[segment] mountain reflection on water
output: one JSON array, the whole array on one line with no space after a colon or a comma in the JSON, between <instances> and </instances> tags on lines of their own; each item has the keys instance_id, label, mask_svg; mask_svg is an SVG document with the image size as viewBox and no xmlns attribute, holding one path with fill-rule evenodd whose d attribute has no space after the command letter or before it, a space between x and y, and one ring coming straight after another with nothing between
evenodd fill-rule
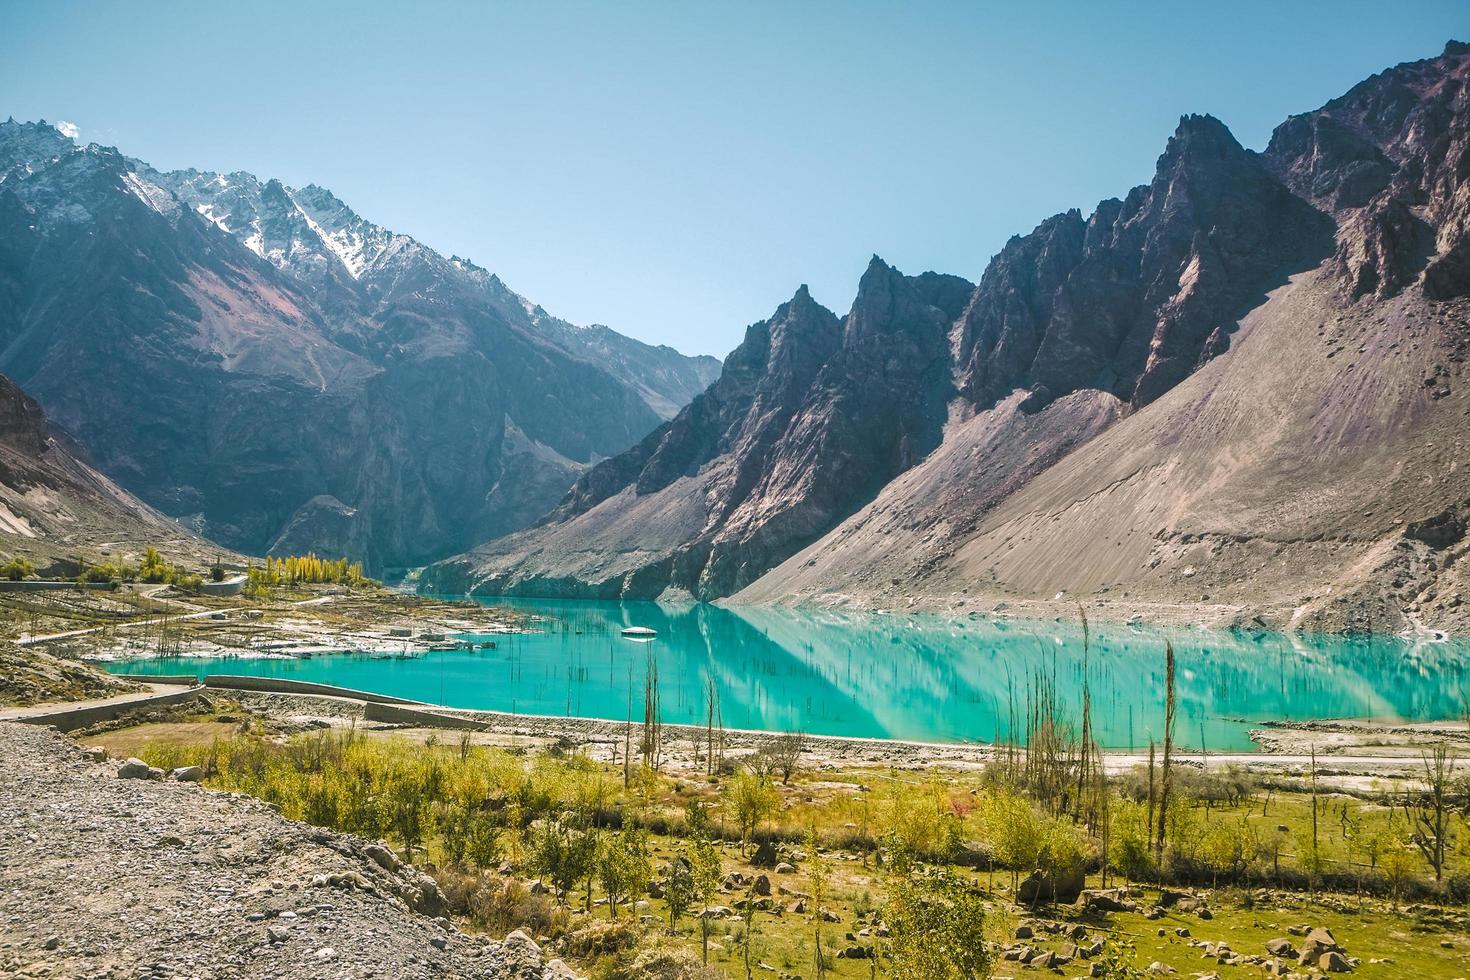
<instances>
[{"instance_id":1,"label":"mountain reflection on water","mask_svg":"<svg viewBox=\"0 0 1470 980\"><path fill-rule=\"evenodd\" d=\"M1085 677L1091 688L1094 732L1105 749L1137 748L1162 735L1165 640L1174 642L1179 703L1176 739L1183 747L1249 751L1248 729L1264 721L1340 718L1422 721L1458 717L1462 691L1470 692L1470 649L1459 643L1149 628L1094 624L1085 658L1080 623L703 605L668 606L647 602L485 599L541 616L533 633L497 636L495 650L435 652L411 660L348 653L296 661L255 659L143 660L109 665L119 671L169 673L182 669L288 677L381 692L460 707L621 720L640 711L647 658L657 658L664 721L703 724L707 678L715 678L726 727L937 741L982 741L1023 737L1027 697L1042 676L1053 682L1066 716L1076 718ZM624 639L618 631L636 624L659 632L651 643Z\"/></svg>"}]
</instances>

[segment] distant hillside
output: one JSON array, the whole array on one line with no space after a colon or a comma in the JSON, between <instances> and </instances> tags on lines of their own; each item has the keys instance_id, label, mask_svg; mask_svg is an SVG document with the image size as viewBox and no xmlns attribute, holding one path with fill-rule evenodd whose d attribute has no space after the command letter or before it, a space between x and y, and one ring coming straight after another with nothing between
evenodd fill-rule
<instances>
[{"instance_id":1,"label":"distant hillside","mask_svg":"<svg viewBox=\"0 0 1470 980\"><path fill-rule=\"evenodd\" d=\"M1386 70L1321 109L1285 121L1262 154L1243 149L1217 119L1186 116L1161 156L1152 181L1083 215L1061 213L1004 246L975 286L932 273L908 278L875 259L842 321L799 294L730 356L720 381L637 447L590 470L545 522L430 569L431 587L496 592L655 596L671 589L709 599L985 609L998 602L1085 601L1118 614L1187 606L1195 618L1331 630L1427 628L1464 621L1460 555L1470 507L1464 362L1470 342L1470 47L1452 43L1441 57Z\"/></svg>"},{"instance_id":2,"label":"distant hillside","mask_svg":"<svg viewBox=\"0 0 1470 980\"><path fill-rule=\"evenodd\" d=\"M195 537L116 485L67 447L65 438L52 432L39 405L5 377L0 374L0 562L21 555L40 568L80 556L94 561L103 556L139 556L149 544L160 549L168 557L202 569L222 552L219 547Z\"/></svg>"}]
</instances>

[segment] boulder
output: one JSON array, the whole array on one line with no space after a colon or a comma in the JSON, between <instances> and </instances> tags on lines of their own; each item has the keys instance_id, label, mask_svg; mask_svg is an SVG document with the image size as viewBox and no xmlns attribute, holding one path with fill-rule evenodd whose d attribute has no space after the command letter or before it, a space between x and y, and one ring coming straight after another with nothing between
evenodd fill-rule
<instances>
[{"instance_id":1,"label":"boulder","mask_svg":"<svg viewBox=\"0 0 1470 980\"><path fill-rule=\"evenodd\" d=\"M775 873L784 874L794 873L796 870L795 866L788 862L779 862L774 869Z\"/></svg>"},{"instance_id":2,"label":"boulder","mask_svg":"<svg viewBox=\"0 0 1470 980\"><path fill-rule=\"evenodd\" d=\"M1336 949L1340 947L1335 938L1328 929L1321 927L1315 927L1308 932L1303 942L1303 947L1317 947L1323 949Z\"/></svg>"},{"instance_id":3,"label":"boulder","mask_svg":"<svg viewBox=\"0 0 1470 980\"><path fill-rule=\"evenodd\" d=\"M1298 951L1292 942L1283 936L1266 941L1265 948L1267 953L1274 957L1279 957L1293 959L1298 956Z\"/></svg>"},{"instance_id":4,"label":"boulder","mask_svg":"<svg viewBox=\"0 0 1470 980\"><path fill-rule=\"evenodd\" d=\"M1336 952L1341 953L1345 952L1332 935L1329 930L1320 927L1311 929L1301 943L1300 952L1301 963L1308 965L1320 965L1328 953Z\"/></svg>"},{"instance_id":5,"label":"boulder","mask_svg":"<svg viewBox=\"0 0 1470 980\"><path fill-rule=\"evenodd\" d=\"M184 782L201 782L204 777L202 768L198 766L186 766L176 768L170 771L170 775L174 780Z\"/></svg>"},{"instance_id":6,"label":"boulder","mask_svg":"<svg viewBox=\"0 0 1470 980\"><path fill-rule=\"evenodd\" d=\"M1075 903L1086 884L1083 870L1079 868L1073 873L1060 878L1045 874L1038 869L1020 883L1017 893L1017 901L1023 904L1033 904L1039 901L1054 901L1062 903Z\"/></svg>"},{"instance_id":7,"label":"boulder","mask_svg":"<svg viewBox=\"0 0 1470 980\"><path fill-rule=\"evenodd\" d=\"M754 880L752 884L753 893L759 896L769 896L771 893L771 883L769 877L764 874L759 874Z\"/></svg>"},{"instance_id":8,"label":"boulder","mask_svg":"<svg viewBox=\"0 0 1470 980\"><path fill-rule=\"evenodd\" d=\"M778 862L778 858L775 846L769 841L762 841L750 858L750 865L757 867L774 868Z\"/></svg>"},{"instance_id":9,"label":"boulder","mask_svg":"<svg viewBox=\"0 0 1470 980\"><path fill-rule=\"evenodd\" d=\"M1085 889L1079 896L1078 903L1083 906L1085 910L1099 912L1124 912L1137 910L1137 905L1127 899L1122 889Z\"/></svg>"},{"instance_id":10,"label":"boulder","mask_svg":"<svg viewBox=\"0 0 1470 980\"><path fill-rule=\"evenodd\" d=\"M154 778L152 774L156 772L161 776L161 771L155 769L139 759L129 758L117 768L117 778L122 779L147 779Z\"/></svg>"},{"instance_id":11,"label":"boulder","mask_svg":"<svg viewBox=\"0 0 1470 980\"><path fill-rule=\"evenodd\" d=\"M401 867L402 863L394 852L387 846L377 843L365 845L364 850L365 855L385 870L392 872L397 870Z\"/></svg>"},{"instance_id":12,"label":"boulder","mask_svg":"<svg viewBox=\"0 0 1470 980\"><path fill-rule=\"evenodd\" d=\"M1342 952L1335 950L1327 950L1319 957L1317 964L1320 968L1328 972L1350 972L1353 968L1352 964Z\"/></svg>"}]
</instances>

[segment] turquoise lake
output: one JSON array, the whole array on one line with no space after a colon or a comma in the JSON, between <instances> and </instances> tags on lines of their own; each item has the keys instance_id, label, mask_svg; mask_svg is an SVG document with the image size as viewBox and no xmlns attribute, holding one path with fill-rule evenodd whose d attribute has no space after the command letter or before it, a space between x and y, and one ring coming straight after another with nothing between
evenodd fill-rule
<instances>
[{"instance_id":1,"label":"turquoise lake","mask_svg":"<svg viewBox=\"0 0 1470 980\"><path fill-rule=\"evenodd\" d=\"M544 616L530 633L494 635L498 649L429 653L412 660L352 653L293 660L240 658L135 660L108 664L113 671L133 673L236 673L327 683L459 707L624 720L631 686L641 711L641 690L648 657L657 658L664 721L704 724L706 679L716 680L726 727L917 740L986 742L1010 736L1011 703L1024 718L1026 694L1039 672L1052 679L1063 705L1080 706L1084 674L1090 688L1097 739L1109 749L1140 748L1162 733L1166 639L1176 647L1179 712L1175 741L1192 749L1250 751L1249 729L1263 721L1337 718L1425 721L1460 717L1462 693L1470 693L1470 647L1460 643L1145 628L1094 624L1087 656L1077 623L806 610L733 608L588 601L486 600ZM651 643L623 639L618 630L629 625L653 627L659 634Z\"/></svg>"}]
</instances>

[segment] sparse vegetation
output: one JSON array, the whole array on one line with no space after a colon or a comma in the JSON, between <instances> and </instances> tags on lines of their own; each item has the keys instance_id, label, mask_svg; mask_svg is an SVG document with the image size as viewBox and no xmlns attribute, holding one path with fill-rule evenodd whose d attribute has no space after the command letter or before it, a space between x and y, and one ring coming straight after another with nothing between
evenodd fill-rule
<instances>
[{"instance_id":1,"label":"sparse vegetation","mask_svg":"<svg viewBox=\"0 0 1470 980\"><path fill-rule=\"evenodd\" d=\"M986 975L1000 954L999 931L1011 913L1072 916L1045 896L1015 905L1021 877L1102 879L1101 840L1076 813L1058 812L1002 780L1004 765L980 774L824 773L820 782L797 773L786 787L755 763L715 782L638 766L624 789L620 762L596 763L575 752L523 754L468 742L426 745L348 730L274 738L254 732L204 744L152 743L141 756L158 766L201 764L212 784L263 797L293 817L388 840L406 856L437 866L443 890L464 922L501 934L512 928L533 929L598 977L637 976L633 963L682 963L674 977L707 965L726 976L759 975L761 962L801 976L977 977ZM1203 896L1231 930L1249 926L1250 909L1235 913L1235 889L1306 907L1292 916L1317 921L1349 894L1362 924L1373 901L1385 909L1419 896L1453 904L1470 898L1470 855L1456 844L1465 835L1464 787L1447 752L1442 814L1450 829L1440 881L1414 840L1417 826L1399 798L1316 793L1317 845L1311 849L1314 800L1310 780L1263 782L1238 770L1177 768L1166 814L1147 815L1145 771L1092 780L1112 812L1109 871L1130 882L1145 907L1156 889ZM1139 940L1112 942L1098 958L1109 976L1132 976L1162 953ZM785 897L757 891L744 855L766 841L797 870L772 873ZM1140 913L1117 913L1120 927L1153 929ZM1435 820L1432 788L1409 806ZM1157 851L1158 820L1167 823L1166 847ZM862 926L873 935L843 940Z\"/></svg>"},{"instance_id":2,"label":"sparse vegetation","mask_svg":"<svg viewBox=\"0 0 1470 980\"><path fill-rule=\"evenodd\" d=\"M0 565L0 577L10 581L21 581L36 574L34 564L22 556L17 556Z\"/></svg>"}]
</instances>

